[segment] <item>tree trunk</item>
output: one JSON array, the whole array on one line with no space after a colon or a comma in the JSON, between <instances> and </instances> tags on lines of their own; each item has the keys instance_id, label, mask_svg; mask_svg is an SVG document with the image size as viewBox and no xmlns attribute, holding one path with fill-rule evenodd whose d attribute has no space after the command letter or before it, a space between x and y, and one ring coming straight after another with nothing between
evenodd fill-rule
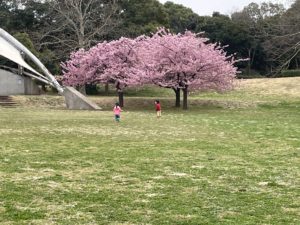
<instances>
[{"instance_id":1,"label":"tree trunk","mask_svg":"<svg viewBox=\"0 0 300 225\"><path fill-rule=\"evenodd\" d=\"M248 49L248 56L249 60L248 58L247 72L246 72L248 76L250 76L251 64L251 49Z\"/></svg>"},{"instance_id":2,"label":"tree trunk","mask_svg":"<svg viewBox=\"0 0 300 225\"><path fill-rule=\"evenodd\" d=\"M122 87L121 89L121 85L118 81L116 84L116 88L118 95L119 99L119 103L120 107L123 107L124 105L124 95Z\"/></svg>"},{"instance_id":3,"label":"tree trunk","mask_svg":"<svg viewBox=\"0 0 300 225\"><path fill-rule=\"evenodd\" d=\"M84 20L81 14L78 17L79 21L79 25L78 40L79 47L84 49L85 47L85 31Z\"/></svg>"},{"instance_id":4,"label":"tree trunk","mask_svg":"<svg viewBox=\"0 0 300 225\"><path fill-rule=\"evenodd\" d=\"M107 82L105 85L105 95L109 95L109 84Z\"/></svg>"},{"instance_id":5,"label":"tree trunk","mask_svg":"<svg viewBox=\"0 0 300 225\"><path fill-rule=\"evenodd\" d=\"M188 87L184 87L186 88L182 89L183 93L183 109L186 110L188 109Z\"/></svg>"},{"instance_id":6,"label":"tree trunk","mask_svg":"<svg viewBox=\"0 0 300 225\"><path fill-rule=\"evenodd\" d=\"M122 90L118 90L118 94L120 107L124 107L124 94Z\"/></svg>"},{"instance_id":7,"label":"tree trunk","mask_svg":"<svg viewBox=\"0 0 300 225\"><path fill-rule=\"evenodd\" d=\"M180 89L178 88L173 88L174 91L176 95L175 107L179 108L180 106Z\"/></svg>"}]
</instances>

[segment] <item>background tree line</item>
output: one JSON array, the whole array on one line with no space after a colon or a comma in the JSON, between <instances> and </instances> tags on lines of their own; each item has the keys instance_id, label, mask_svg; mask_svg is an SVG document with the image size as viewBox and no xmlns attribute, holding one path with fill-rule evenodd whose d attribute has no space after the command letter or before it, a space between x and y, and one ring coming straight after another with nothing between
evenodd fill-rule
<instances>
[{"instance_id":1,"label":"background tree line","mask_svg":"<svg viewBox=\"0 0 300 225\"><path fill-rule=\"evenodd\" d=\"M229 16L216 12L211 16L199 16L190 9L183 6L170 2L162 4L156 0L32 0L5 0L0 2L0 27L14 35L31 49L42 60L52 73L61 74L60 63L69 58L71 52L83 48L87 49L102 41L128 37L134 38L142 34L149 34L155 32L158 27L165 27L176 33L188 30L195 32L205 32L206 36L213 42L218 42L225 46L228 53L236 53L238 58L249 58L249 61L239 63L239 67L243 72L243 76L253 76L258 74L266 76L273 76L287 69L299 70L300 58L300 0L296 0L287 10L282 4L265 3L259 4L251 3L242 10L233 13Z\"/></svg>"}]
</instances>

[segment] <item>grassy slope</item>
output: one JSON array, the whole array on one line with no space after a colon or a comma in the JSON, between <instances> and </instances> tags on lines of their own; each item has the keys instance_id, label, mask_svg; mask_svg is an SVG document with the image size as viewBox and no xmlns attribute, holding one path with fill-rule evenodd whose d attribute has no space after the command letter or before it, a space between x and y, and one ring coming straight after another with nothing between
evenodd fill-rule
<instances>
[{"instance_id":1,"label":"grassy slope","mask_svg":"<svg viewBox=\"0 0 300 225\"><path fill-rule=\"evenodd\" d=\"M161 120L157 120L153 112L138 109L134 100L131 107L134 111L128 110L123 113L121 124L115 124L110 111L94 112L23 108L17 109L0 109L0 224L299 224L300 208L299 177L300 153L300 130L299 95L291 94L300 90L296 88L283 96L274 95L279 88L269 84L265 89L259 89L258 83L252 85L253 80L241 89L223 96L212 94L202 94L200 98L217 100L255 102L264 102L264 104L254 108L236 107L232 108L200 107L195 106L187 112L166 107ZM290 84L297 86L294 79Z\"/></svg>"},{"instance_id":2,"label":"grassy slope","mask_svg":"<svg viewBox=\"0 0 300 225\"><path fill-rule=\"evenodd\" d=\"M300 77L296 77L292 78L260 79L240 80L236 83L236 87L234 91L222 94L212 92L210 93L192 93L189 97L189 103L192 108L203 108L203 106L209 106L227 108L245 108L254 107L259 104L265 104L272 105L287 101L292 102L299 101L300 91ZM130 110L153 109L153 105L154 99L161 99L165 108L172 108L175 100L174 91L167 89L152 87L145 87L141 89L130 89L125 91L125 102L126 108ZM15 98L23 107L40 108L49 108L64 109L64 99L60 96L16 96ZM105 110L110 110L118 99L115 95L115 91L111 88L109 97L103 96L95 96L89 97L94 101L100 105Z\"/></svg>"}]
</instances>

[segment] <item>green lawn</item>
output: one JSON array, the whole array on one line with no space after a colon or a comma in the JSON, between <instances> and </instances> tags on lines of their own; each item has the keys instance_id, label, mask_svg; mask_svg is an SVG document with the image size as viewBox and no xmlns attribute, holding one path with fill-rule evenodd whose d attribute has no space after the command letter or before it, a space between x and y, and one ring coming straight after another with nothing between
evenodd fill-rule
<instances>
[{"instance_id":1,"label":"green lawn","mask_svg":"<svg viewBox=\"0 0 300 225\"><path fill-rule=\"evenodd\" d=\"M190 111L177 110L165 106L162 119L156 119L154 111L146 109L124 110L120 124L116 124L110 111L93 112L85 111L72 111L53 109L37 109L22 107L15 109L0 109L0 224L160 224L300 224L300 102L293 98L281 100L275 104L264 103L256 107L226 108L204 106L192 107Z\"/></svg>"}]
</instances>

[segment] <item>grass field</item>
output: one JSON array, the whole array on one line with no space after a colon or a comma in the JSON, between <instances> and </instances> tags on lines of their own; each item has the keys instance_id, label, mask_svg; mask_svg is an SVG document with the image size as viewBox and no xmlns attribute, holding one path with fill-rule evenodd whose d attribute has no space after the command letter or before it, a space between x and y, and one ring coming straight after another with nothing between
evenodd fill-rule
<instances>
[{"instance_id":1,"label":"grass field","mask_svg":"<svg viewBox=\"0 0 300 225\"><path fill-rule=\"evenodd\" d=\"M172 108L172 93L146 91L151 98L136 97L142 92L130 93L133 97L126 99L128 106L123 113L120 124L115 124L109 105L114 102L114 98L92 97L96 101L107 105L104 111L95 112L83 111L69 111L61 109L61 99L57 97L15 97L25 104L17 109L0 109L0 224L127 224L285 224L300 224L300 86L299 78L292 79L256 80L242 82L236 91L222 95L212 93L191 95L190 99L192 104L188 112ZM157 120L151 106L143 107L153 102L153 97L163 98L163 117Z\"/></svg>"}]
</instances>

